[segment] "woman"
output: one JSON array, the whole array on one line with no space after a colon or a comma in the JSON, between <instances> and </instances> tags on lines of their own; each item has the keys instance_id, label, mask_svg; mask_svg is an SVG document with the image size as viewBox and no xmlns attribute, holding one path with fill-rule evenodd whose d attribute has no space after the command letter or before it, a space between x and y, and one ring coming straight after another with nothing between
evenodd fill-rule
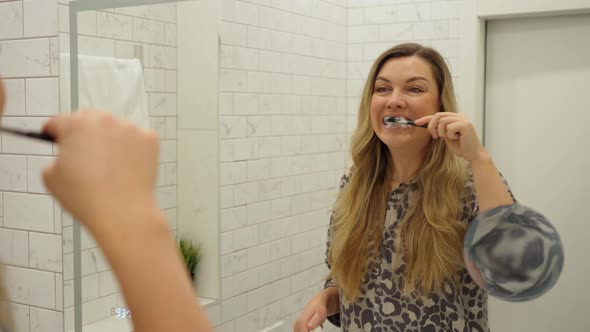
<instances>
[{"instance_id":1,"label":"woman","mask_svg":"<svg viewBox=\"0 0 590 332\"><path fill-rule=\"evenodd\" d=\"M365 86L358 115L358 125L351 141L353 167L342 177L340 194L335 204L328 234L327 262L330 272L325 288L308 303L294 325L294 331L300 332L312 330L323 324L326 318L346 331L488 331L487 314L487 298L480 281L478 287L464 267L472 263L463 259L462 243L468 223L481 211L500 205L514 203L511 194L491 158L478 139L472 123L464 116L456 112L456 102L450 73L441 55L433 49L410 43L396 46L383 53L374 63ZM428 128L413 126L388 126L384 117L404 117Z\"/></svg>"}]
</instances>

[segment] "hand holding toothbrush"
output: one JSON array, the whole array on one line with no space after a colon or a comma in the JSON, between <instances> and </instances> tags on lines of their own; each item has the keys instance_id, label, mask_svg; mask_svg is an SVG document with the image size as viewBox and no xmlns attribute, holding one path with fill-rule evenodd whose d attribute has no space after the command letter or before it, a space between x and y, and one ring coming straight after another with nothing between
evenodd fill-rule
<instances>
[{"instance_id":1,"label":"hand holding toothbrush","mask_svg":"<svg viewBox=\"0 0 590 332\"><path fill-rule=\"evenodd\" d=\"M447 112L440 112L433 115L423 117L414 121L416 126L422 126L427 125L426 128L431 134L434 139L440 138L444 139L451 151L469 162L482 158L489 158L488 154L477 136L473 123L464 114Z\"/></svg>"}]
</instances>

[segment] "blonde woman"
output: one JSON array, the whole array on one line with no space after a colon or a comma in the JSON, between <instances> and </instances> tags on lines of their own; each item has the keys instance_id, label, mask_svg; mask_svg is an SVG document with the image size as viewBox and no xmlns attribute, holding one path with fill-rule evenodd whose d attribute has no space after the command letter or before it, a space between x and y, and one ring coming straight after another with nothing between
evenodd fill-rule
<instances>
[{"instance_id":1,"label":"blonde woman","mask_svg":"<svg viewBox=\"0 0 590 332\"><path fill-rule=\"evenodd\" d=\"M465 267L472 263L463 259L462 245L467 226L479 212L500 205L513 203L513 197L491 158L478 139L473 125L464 115L457 113L453 86L450 73L441 55L432 48L410 43L396 46L383 53L374 63L365 86L358 115L358 125L351 140L352 168L342 177L340 194L335 204L329 228L326 259L330 272L325 288L310 300L294 324L294 332L312 331L328 319L344 331L488 331L486 292L470 276ZM386 125L385 117L401 117L427 127Z\"/></svg>"}]
</instances>

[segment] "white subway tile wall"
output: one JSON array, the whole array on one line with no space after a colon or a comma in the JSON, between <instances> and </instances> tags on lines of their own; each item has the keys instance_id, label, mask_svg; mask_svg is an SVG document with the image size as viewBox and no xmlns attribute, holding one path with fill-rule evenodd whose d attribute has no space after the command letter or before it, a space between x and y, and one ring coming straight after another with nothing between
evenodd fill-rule
<instances>
[{"instance_id":1,"label":"white subway tile wall","mask_svg":"<svg viewBox=\"0 0 590 332\"><path fill-rule=\"evenodd\" d=\"M219 326L224 331L261 331L281 321L286 322L272 331L290 331L294 317L315 292L320 289L326 272L324 262L325 239L330 209L336 194L340 176L345 168L346 116L346 30L347 10L345 1L253 1L221 0L220 99L221 215L222 291Z\"/></svg>"}]
</instances>

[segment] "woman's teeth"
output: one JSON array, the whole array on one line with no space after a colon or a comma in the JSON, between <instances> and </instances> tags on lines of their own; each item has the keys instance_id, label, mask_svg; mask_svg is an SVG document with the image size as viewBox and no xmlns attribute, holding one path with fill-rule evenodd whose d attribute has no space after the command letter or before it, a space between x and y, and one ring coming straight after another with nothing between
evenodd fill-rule
<instances>
[{"instance_id":1,"label":"woman's teeth","mask_svg":"<svg viewBox=\"0 0 590 332\"><path fill-rule=\"evenodd\" d=\"M386 128L407 128L411 126L408 123L410 120L404 117L385 117L383 121L386 126Z\"/></svg>"}]
</instances>

